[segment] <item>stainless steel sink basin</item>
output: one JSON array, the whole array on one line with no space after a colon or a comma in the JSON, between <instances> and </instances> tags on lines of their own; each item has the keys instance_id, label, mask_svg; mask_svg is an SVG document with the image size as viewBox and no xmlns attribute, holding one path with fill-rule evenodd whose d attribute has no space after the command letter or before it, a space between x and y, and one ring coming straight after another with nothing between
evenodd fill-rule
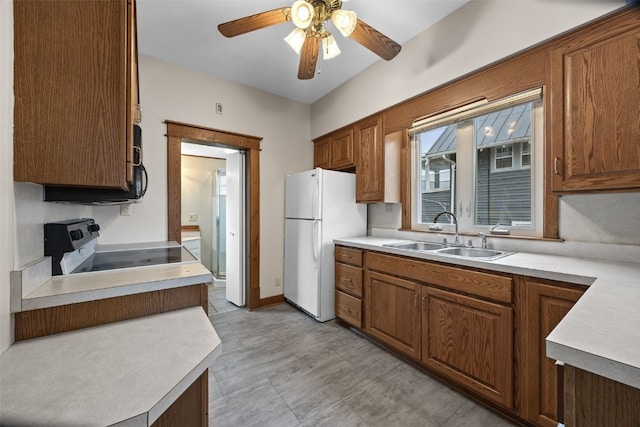
<instances>
[{"instance_id":1,"label":"stainless steel sink basin","mask_svg":"<svg viewBox=\"0 0 640 427\"><path fill-rule=\"evenodd\" d=\"M449 255L467 258L479 258L487 260L492 260L496 259L512 254L512 252L508 252L496 250L488 249L475 248L461 247L453 247L449 248L445 248L437 251L437 253L445 255Z\"/></svg>"},{"instance_id":2,"label":"stainless steel sink basin","mask_svg":"<svg viewBox=\"0 0 640 427\"><path fill-rule=\"evenodd\" d=\"M401 249L421 251L432 251L444 248L441 244L422 242L402 242L404 243L384 244L383 246L396 248Z\"/></svg>"}]
</instances>

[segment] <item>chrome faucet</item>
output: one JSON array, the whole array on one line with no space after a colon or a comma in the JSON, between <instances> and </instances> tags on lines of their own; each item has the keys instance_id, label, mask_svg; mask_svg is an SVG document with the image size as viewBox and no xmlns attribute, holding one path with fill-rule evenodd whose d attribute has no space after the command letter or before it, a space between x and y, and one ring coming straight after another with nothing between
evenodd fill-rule
<instances>
[{"instance_id":1,"label":"chrome faucet","mask_svg":"<svg viewBox=\"0 0 640 427\"><path fill-rule=\"evenodd\" d=\"M478 235L481 239L481 248L483 249L487 249L487 237L485 233L481 232L479 232Z\"/></svg>"},{"instance_id":2,"label":"chrome faucet","mask_svg":"<svg viewBox=\"0 0 640 427\"><path fill-rule=\"evenodd\" d=\"M455 227L455 235L454 242L455 246L460 244L459 240L458 229L458 222L457 218L454 213L447 211L442 211L435 216L433 222L436 223L439 217L444 214L448 215L453 219Z\"/></svg>"}]
</instances>

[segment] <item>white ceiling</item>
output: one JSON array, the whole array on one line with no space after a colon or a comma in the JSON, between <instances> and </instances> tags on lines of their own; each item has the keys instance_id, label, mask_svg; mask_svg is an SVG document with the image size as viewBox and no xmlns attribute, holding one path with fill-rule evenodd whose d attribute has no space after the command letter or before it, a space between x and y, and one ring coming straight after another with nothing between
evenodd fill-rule
<instances>
[{"instance_id":1,"label":"white ceiling","mask_svg":"<svg viewBox=\"0 0 640 427\"><path fill-rule=\"evenodd\" d=\"M313 103L377 61L382 59L351 39L343 37L337 30L328 29L333 33L342 52L338 57L325 61L319 56L315 77L310 80L297 80L299 56L282 40L294 27L288 22L228 39L218 33L217 24L265 11L291 5L294 0L137 0L139 53L151 56L225 79L308 104ZM360 19L402 45L465 3L470 0L351 0L347 2L343 1L343 9L355 11Z\"/></svg>"}]
</instances>

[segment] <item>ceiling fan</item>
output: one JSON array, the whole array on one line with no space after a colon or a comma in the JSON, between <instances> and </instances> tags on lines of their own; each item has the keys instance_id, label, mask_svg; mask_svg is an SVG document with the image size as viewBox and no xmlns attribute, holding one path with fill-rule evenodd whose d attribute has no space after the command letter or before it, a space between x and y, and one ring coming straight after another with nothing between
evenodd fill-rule
<instances>
[{"instance_id":1,"label":"ceiling fan","mask_svg":"<svg viewBox=\"0 0 640 427\"><path fill-rule=\"evenodd\" d=\"M343 36L351 38L384 59L391 60L400 52L402 46L359 19L353 11L342 10L342 0L296 0L291 7L283 7L234 20L218 25L218 30L226 37L233 37L253 31L289 21L293 21L296 27L284 40L300 55L300 62L298 72L298 79L310 79L314 76L321 42L324 59L329 59L338 55L340 51L334 37L327 29L326 23L330 20Z\"/></svg>"}]
</instances>

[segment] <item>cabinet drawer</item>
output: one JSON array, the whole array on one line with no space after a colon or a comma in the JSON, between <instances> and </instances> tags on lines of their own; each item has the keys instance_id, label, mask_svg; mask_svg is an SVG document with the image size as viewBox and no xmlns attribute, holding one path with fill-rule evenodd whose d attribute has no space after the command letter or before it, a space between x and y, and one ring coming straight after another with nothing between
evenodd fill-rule
<instances>
[{"instance_id":1,"label":"cabinet drawer","mask_svg":"<svg viewBox=\"0 0 640 427\"><path fill-rule=\"evenodd\" d=\"M358 266L362 266L362 250L340 246L335 246L335 261L353 265Z\"/></svg>"},{"instance_id":2,"label":"cabinet drawer","mask_svg":"<svg viewBox=\"0 0 640 427\"><path fill-rule=\"evenodd\" d=\"M405 278L431 284L506 303L511 303L512 295L513 279L509 276L498 275L424 261L370 252L367 256L367 269L375 270Z\"/></svg>"},{"instance_id":3,"label":"cabinet drawer","mask_svg":"<svg viewBox=\"0 0 640 427\"><path fill-rule=\"evenodd\" d=\"M336 317L356 327L361 328L362 326L362 303L360 299L351 296L339 291L335 291L335 311Z\"/></svg>"},{"instance_id":4,"label":"cabinet drawer","mask_svg":"<svg viewBox=\"0 0 640 427\"><path fill-rule=\"evenodd\" d=\"M336 289L360 298L362 297L362 271L360 268L340 263L336 263L335 268L335 285Z\"/></svg>"}]
</instances>

